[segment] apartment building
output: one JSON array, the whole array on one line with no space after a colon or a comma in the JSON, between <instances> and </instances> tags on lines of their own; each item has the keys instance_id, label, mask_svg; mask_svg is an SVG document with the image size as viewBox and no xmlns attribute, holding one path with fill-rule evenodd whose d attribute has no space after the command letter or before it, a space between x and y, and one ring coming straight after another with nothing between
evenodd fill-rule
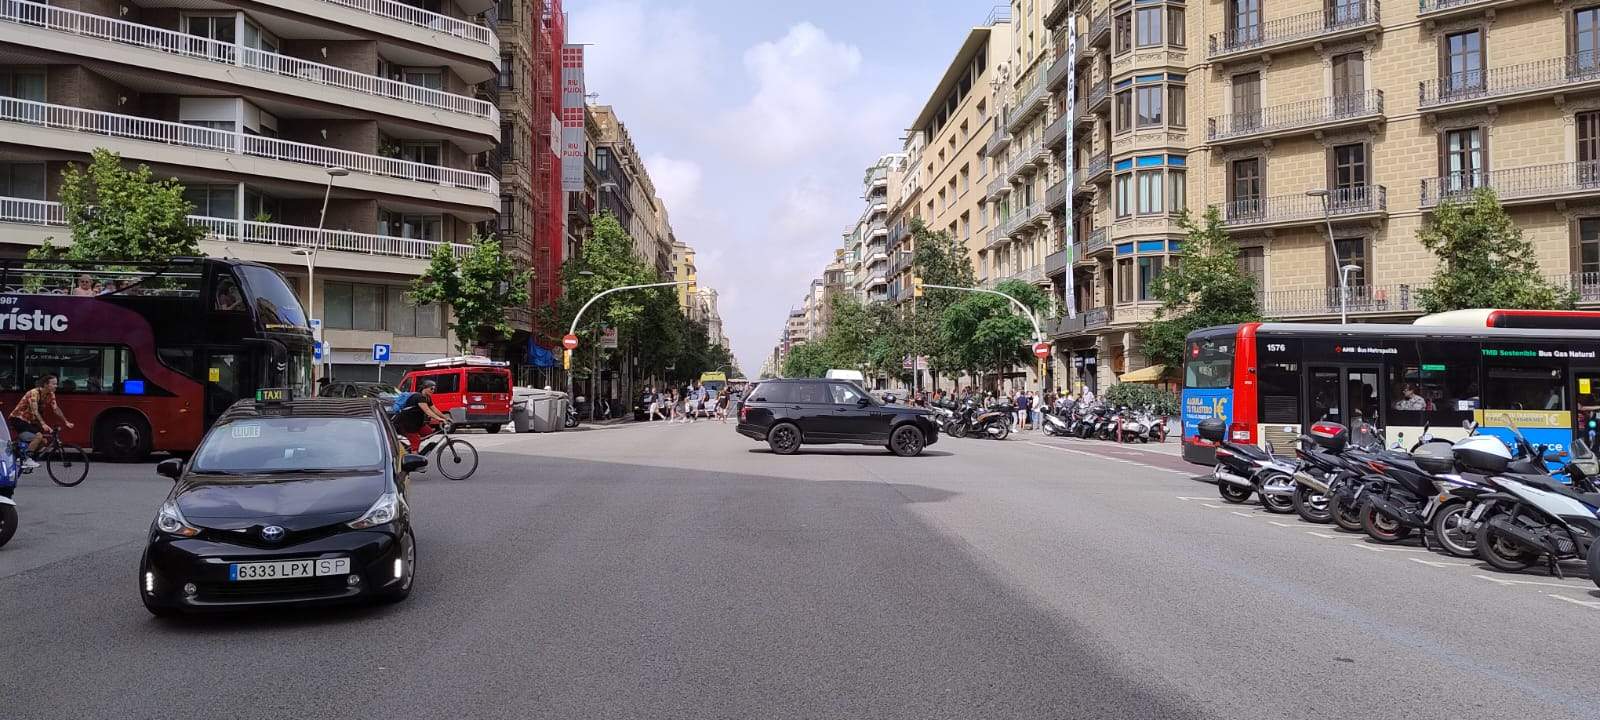
<instances>
[{"instance_id":1,"label":"apartment building","mask_svg":"<svg viewBox=\"0 0 1600 720\"><path fill-rule=\"evenodd\" d=\"M862 300L869 303L886 302L894 298L889 286L891 263L888 250L889 168L901 160L902 156L892 153L881 157L864 172L863 185L864 208L853 231L852 238L859 262L858 273Z\"/></svg>"},{"instance_id":2,"label":"apartment building","mask_svg":"<svg viewBox=\"0 0 1600 720\"><path fill-rule=\"evenodd\" d=\"M994 126L983 151L995 169L987 186L989 223L977 266L980 275L994 282L1011 278L1046 286L1043 257L1052 251L1054 227L1046 203L1047 190L1059 177L1060 170L1045 142L1046 131L1055 119L1054 104L1046 80L1056 56L1051 34L1045 24L1046 3L1029 0L1015 0L1011 7L1012 54L996 70L996 82L1005 99L1001 112L990 120Z\"/></svg>"},{"instance_id":3,"label":"apartment building","mask_svg":"<svg viewBox=\"0 0 1600 720\"><path fill-rule=\"evenodd\" d=\"M497 77L502 45L485 14L493 9L490 0L440 0L421 7L385 0L276 0L266 3L218 1L195 5L153 0L37 2L10 0L0 6L0 211L8 253L64 233L58 197L61 170L101 146L185 184L196 209L193 221L208 228L205 252L273 263L306 290L307 252L315 247L315 316L323 319L337 377L377 377L370 360L373 343L393 344L392 372L450 352L443 311L436 307L413 308L403 294L439 243L464 243L478 227L493 228L503 189L489 158L502 132L502 110L477 90ZM317 231L326 192L325 233Z\"/></svg>"},{"instance_id":4,"label":"apartment building","mask_svg":"<svg viewBox=\"0 0 1600 720\"><path fill-rule=\"evenodd\" d=\"M612 105L591 106L598 130L595 164L600 177L601 206L613 213L634 241L636 255L647 264L655 268L664 277L670 276L673 270L671 256L674 239L664 202L658 197L642 160L625 125L618 117Z\"/></svg>"},{"instance_id":5,"label":"apartment building","mask_svg":"<svg viewBox=\"0 0 1600 720\"><path fill-rule=\"evenodd\" d=\"M698 308L699 321L706 325L708 340L711 344L726 348L730 346L724 328L718 302L718 292L712 288L698 288L695 295L695 303Z\"/></svg>"},{"instance_id":6,"label":"apartment building","mask_svg":"<svg viewBox=\"0 0 1600 720\"><path fill-rule=\"evenodd\" d=\"M695 253L693 247L681 242L674 242L670 256L673 269L671 279L675 281L690 281L689 285L680 285L676 287L681 310L692 319L695 319L692 312L699 289L697 282L697 269L695 265Z\"/></svg>"}]
</instances>

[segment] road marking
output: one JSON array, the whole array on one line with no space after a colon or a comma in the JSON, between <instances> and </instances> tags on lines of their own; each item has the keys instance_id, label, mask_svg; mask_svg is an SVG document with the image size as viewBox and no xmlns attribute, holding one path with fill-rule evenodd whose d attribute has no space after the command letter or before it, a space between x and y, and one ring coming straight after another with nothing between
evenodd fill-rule
<instances>
[{"instance_id":1,"label":"road marking","mask_svg":"<svg viewBox=\"0 0 1600 720\"><path fill-rule=\"evenodd\" d=\"M1388 551L1432 554L1431 550L1420 548L1400 547L1386 546L1384 549Z\"/></svg>"},{"instance_id":2,"label":"road marking","mask_svg":"<svg viewBox=\"0 0 1600 720\"><path fill-rule=\"evenodd\" d=\"M1359 543L1349 543L1348 546L1378 553L1383 553L1385 549L1370 546Z\"/></svg>"},{"instance_id":3,"label":"road marking","mask_svg":"<svg viewBox=\"0 0 1600 720\"><path fill-rule=\"evenodd\" d=\"M1600 601L1586 601L1559 595L1552 593L1548 596L1574 604L1595 609L1600 609Z\"/></svg>"},{"instance_id":4,"label":"road marking","mask_svg":"<svg viewBox=\"0 0 1600 720\"><path fill-rule=\"evenodd\" d=\"M1184 500L1192 500L1199 501L1208 500L1212 498L1200 497L1176 496L1177 499Z\"/></svg>"},{"instance_id":5,"label":"road marking","mask_svg":"<svg viewBox=\"0 0 1600 720\"><path fill-rule=\"evenodd\" d=\"M1028 444L1059 451L1072 453L1109 461L1119 462L1186 477L1193 477L1196 473L1184 472L1122 458L1072 449L1052 444L1036 442L1029 440Z\"/></svg>"},{"instance_id":6,"label":"road marking","mask_svg":"<svg viewBox=\"0 0 1600 720\"><path fill-rule=\"evenodd\" d=\"M1268 522L1273 525L1280 527L1287 528L1293 528L1297 527L1296 525L1287 523L1282 523L1277 521L1273 521L1269 520Z\"/></svg>"},{"instance_id":7,"label":"road marking","mask_svg":"<svg viewBox=\"0 0 1600 720\"><path fill-rule=\"evenodd\" d=\"M1306 531L1305 530L1306 534L1315 536L1326 539L1341 539L1341 536L1337 535L1333 535L1311 531Z\"/></svg>"},{"instance_id":8,"label":"road marking","mask_svg":"<svg viewBox=\"0 0 1600 720\"><path fill-rule=\"evenodd\" d=\"M1471 563L1457 562L1448 562L1431 560L1427 560L1419 558L1408 558L1408 560L1433 567L1441 568L1444 567L1470 567Z\"/></svg>"},{"instance_id":9,"label":"road marking","mask_svg":"<svg viewBox=\"0 0 1600 720\"><path fill-rule=\"evenodd\" d=\"M1232 514L1242 517L1249 518L1254 517L1254 515L1248 513L1244 513L1236 511L1231 511L1231 515Z\"/></svg>"},{"instance_id":10,"label":"road marking","mask_svg":"<svg viewBox=\"0 0 1600 720\"><path fill-rule=\"evenodd\" d=\"M1224 506L1207 503L1201 503L1202 506L1215 509L1228 509L1229 506Z\"/></svg>"},{"instance_id":11,"label":"road marking","mask_svg":"<svg viewBox=\"0 0 1600 720\"><path fill-rule=\"evenodd\" d=\"M1571 590L1580 590L1584 587L1561 583L1537 581L1514 580L1482 575L1475 575L1474 577L1507 586L1514 585L1525 585L1555 587Z\"/></svg>"}]
</instances>

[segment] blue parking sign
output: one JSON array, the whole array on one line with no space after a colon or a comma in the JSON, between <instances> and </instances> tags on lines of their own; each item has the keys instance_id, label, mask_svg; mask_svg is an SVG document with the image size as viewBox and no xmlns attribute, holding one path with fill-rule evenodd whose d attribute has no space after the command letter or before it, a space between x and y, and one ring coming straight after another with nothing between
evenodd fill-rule
<instances>
[{"instance_id":1,"label":"blue parking sign","mask_svg":"<svg viewBox=\"0 0 1600 720\"><path fill-rule=\"evenodd\" d=\"M389 362L391 353L391 345L387 344L373 344L373 361L382 363Z\"/></svg>"},{"instance_id":2,"label":"blue parking sign","mask_svg":"<svg viewBox=\"0 0 1600 720\"><path fill-rule=\"evenodd\" d=\"M313 352L314 360L321 361L323 357L323 343L319 342L315 342Z\"/></svg>"}]
</instances>

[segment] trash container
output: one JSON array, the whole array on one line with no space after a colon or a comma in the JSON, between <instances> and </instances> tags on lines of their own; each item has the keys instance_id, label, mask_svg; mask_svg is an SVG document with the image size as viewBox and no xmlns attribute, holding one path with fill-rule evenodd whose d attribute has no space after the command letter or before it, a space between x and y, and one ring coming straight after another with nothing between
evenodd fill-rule
<instances>
[{"instance_id":1,"label":"trash container","mask_svg":"<svg viewBox=\"0 0 1600 720\"><path fill-rule=\"evenodd\" d=\"M532 398L519 402L512 403L512 420L514 432L519 433L531 432L531 428L530 415L528 406Z\"/></svg>"},{"instance_id":2,"label":"trash container","mask_svg":"<svg viewBox=\"0 0 1600 720\"><path fill-rule=\"evenodd\" d=\"M536 390L526 400L526 412L531 430L535 432L549 432L562 430L564 416L558 413L560 394L550 391Z\"/></svg>"}]
</instances>

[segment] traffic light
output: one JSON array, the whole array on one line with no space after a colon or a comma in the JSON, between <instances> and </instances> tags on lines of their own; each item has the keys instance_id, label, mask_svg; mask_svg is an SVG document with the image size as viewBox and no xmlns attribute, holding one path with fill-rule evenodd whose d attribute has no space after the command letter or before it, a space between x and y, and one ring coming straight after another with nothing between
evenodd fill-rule
<instances>
[{"instance_id":1,"label":"traffic light","mask_svg":"<svg viewBox=\"0 0 1600 720\"><path fill-rule=\"evenodd\" d=\"M570 371L571 369L571 365L572 351L569 349L564 349L563 354L563 369Z\"/></svg>"},{"instance_id":2,"label":"traffic light","mask_svg":"<svg viewBox=\"0 0 1600 720\"><path fill-rule=\"evenodd\" d=\"M922 298L924 294L923 282L922 278L916 276L911 277L912 282L913 298Z\"/></svg>"}]
</instances>

